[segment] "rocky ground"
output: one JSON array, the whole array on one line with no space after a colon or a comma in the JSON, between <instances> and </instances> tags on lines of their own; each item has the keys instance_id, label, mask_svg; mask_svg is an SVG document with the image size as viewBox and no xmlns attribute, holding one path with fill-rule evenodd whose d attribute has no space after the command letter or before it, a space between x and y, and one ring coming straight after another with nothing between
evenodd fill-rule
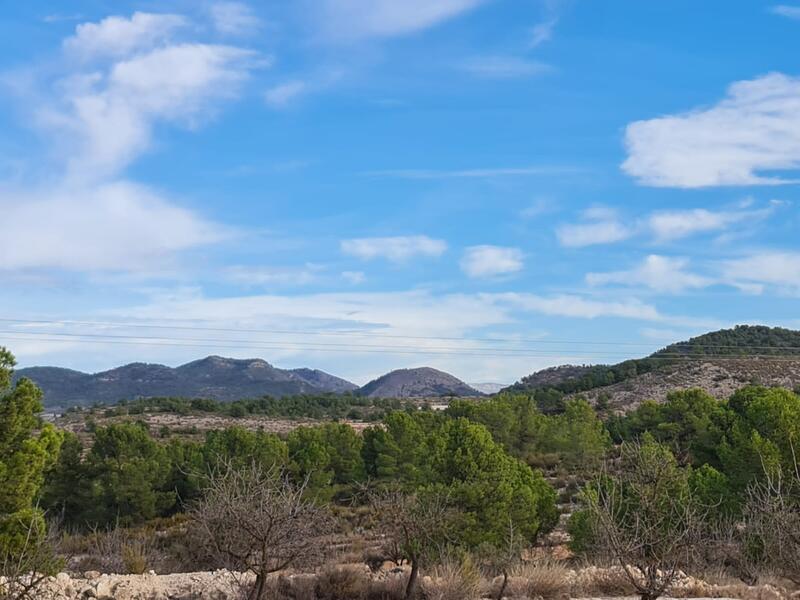
<instances>
[{"instance_id":1,"label":"rocky ground","mask_svg":"<svg viewBox=\"0 0 800 600\"><path fill-rule=\"evenodd\" d=\"M601 396L607 397L609 408L619 412L625 412L636 407L644 400L651 399L661 402L665 400L668 393L677 390L691 388L702 388L718 399L727 398L740 388L753 383L769 386L778 386L794 389L800 386L800 360L780 358L751 358L698 361L688 362L667 366L657 371L643 374L617 384L601 387L574 395L584 397L594 402Z\"/></svg>"},{"instance_id":2,"label":"rocky ground","mask_svg":"<svg viewBox=\"0 0 800 600\"><path fill-rule=\"evenodd\" d=\"M112 575L89 572L79 575L63 573L47 579L34 597L44 600L231 600L242 598L242 586L253 581L252 575L245 575L224 570L219 571L158 575L153 572L141 575ZM579 570L560 570L563 585L554 587L551 580L548 584L551 598L562 600L572 597L593 598L629 598L632 590L626 588L620 568L587 567ZM670 598L735 598L741 600L772 600L797 599L798 595L775 585L746 586L739 583L713 584L683 575L671 590ZM274 575L273 589L283 597L299 600L313 600L315 583L318 576L309 574ZM402 589L405 571L399 568L387 569L376 574L370 574L363 565L346 565L336 568L349 568L355 570L373 583L383 584L384 589ZM425 577L421 580L422 590L437 588L437 578ZM514 593L515 578L511 577L509 588L514 598L521 597ZM486 582L485 592L488 596L496 582Z\"/></svg>"}]
</instances>

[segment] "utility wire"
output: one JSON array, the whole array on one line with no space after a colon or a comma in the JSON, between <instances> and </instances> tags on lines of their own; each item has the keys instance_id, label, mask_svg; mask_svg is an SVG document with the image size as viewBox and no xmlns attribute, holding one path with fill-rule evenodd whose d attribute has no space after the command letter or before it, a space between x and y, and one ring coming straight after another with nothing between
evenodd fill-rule
<instances>
[{"instance_id":1,"label":"utility wire","mask_svg":"<svg viewBox=\"0 0 800 600\"><path fill-rule=\"evenodd\" d=\"M137 336L117 336L113 339L107 339L101 335L87 339L91 334L45 333L29 334L14 332L10 335L4 335L3 339L19 341L29 341L98 344L117 344L128 345L239 349L326 352L341 352L349 350L355 353L402 354L485 357L498 358L537 358L553 356L563 356L573 358L589 358L609 355L606 353L571 352L567 350L556 353L552 351L515 349L487 351L477 348L454 349L449 351L402 346L392 347L366 347L355 345L345 345L341 348L317 347L310 345L292 345L264 342L245 342L234 345L226 345L237 340L223 340L212 343L196 343L190 338L184 341L179 339L157 338L148 339ZM800 355L779 355L773 354L740 356L722 355L694 355L676 354L649 357L648 360L692 362L725 361L740 361L745 358L779 362L795 362L800 360Z\"/></svg>"},{"instance_id":2,"label":"utility wire","mask_svg":"<svg viewBox=\"0 0 800 600\"><path fill-rule=\"evenodd\" d=\"M0 322L24 324L72 326L82 326L199 331L235 333L257 333L287 335L367 337L393 339L424 340L444 340L473 342L503 342L507 343L560 344L618 346L635 346L652 347L653 344L641 342L540 339L536 338L471 337L439 336L415 336L353 330L338 330L324 331L234 328L154 324L102 321L60 320L0 318ZM775 346L703 344L702 349L776 350ZM784 350L800 350L800 346L782 346L776 349ZM669 346L685 346L694 349L688 342L677 342ZM14 333L27 334L27 332L15 330L0 333ZM353 343L346 346L352 347Z\"/></svg>"}]
</instances>

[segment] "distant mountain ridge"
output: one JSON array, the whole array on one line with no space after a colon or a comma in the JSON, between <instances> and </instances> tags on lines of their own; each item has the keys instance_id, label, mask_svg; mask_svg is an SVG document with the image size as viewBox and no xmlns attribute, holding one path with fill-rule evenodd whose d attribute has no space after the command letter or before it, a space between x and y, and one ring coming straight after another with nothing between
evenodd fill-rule
<instances>
[{"instance_id":1,"label":"distant mountain ridge","mask_svg":"<svg viewBox=\"0 0 800 600\"><path fill-rule=\"evenodd\" d=\"M143 363L132 363L94 374L56 367L33 367L20 369L15 372L15 379L26 377L32 380L43 390L45 407L49 409L62 409L78 405L89 405L97 403L111 404L124 400L147 397L162 397L207 398L224 401L270 396L276 397L289 395L331 393L351 393L377 397L399 397L480 396L480 392L449 374L427 367L393 371L361 388L346 380L316 369L305 368L280 369L261 359L234 359L217 356L210 356L174 368L159 364Z\"/></svg>"},{"instance_id":2,"label":"distant mountain ridge","mask_svg":"<svg viewBox=\"0 0 800 600\"><path fill-rule=\"evenodd\" d=\"M201 397L219 400L232 400L264 396L280 396L300 394L353 392L359 388L355 384L321 371L303 368L288 370L278 368L261 359L233 359L216 356L211 356L173 368L161 364L133 363L110 370L92 374L54 367L33 367L17 370L14 378L28 377L43 389L45 407L64 407L97 403L113 403L125 399L160 396Z\"/></svg>"},{"instance_id":3,"label":"distant mountain ridge","mask_svg":"<svg viewBox=\"0 0 800 600\"><path fill-rule=\"evenodd\" d=\"M403 398L416 397L471 396L479 396L483 394L450 374L428 367L394 370L368 383L359 390L360 394L371 397L399 397Z\"/></svg>"},{"instance_id":4,"label":"distant mountain ridge","mask_svg":"<svg viewBox=\"0 0 800 600\"><path fill-rule=\"evenodd\" d=\"M719 398L725 398L741 387L752 383L793 388L800 386L800 331L756 325L740 325L733 328L711 332L680 342L672 344L644 358L628 360L614 365L565 365L537 371L504 390L511 392L531 392L538 389L556 389L568 395L581 395L592 401L602 399L612 408L623 410L633 407L647 399L663 400L671 390L698 387Z\"/></svg>"}]
</instances>

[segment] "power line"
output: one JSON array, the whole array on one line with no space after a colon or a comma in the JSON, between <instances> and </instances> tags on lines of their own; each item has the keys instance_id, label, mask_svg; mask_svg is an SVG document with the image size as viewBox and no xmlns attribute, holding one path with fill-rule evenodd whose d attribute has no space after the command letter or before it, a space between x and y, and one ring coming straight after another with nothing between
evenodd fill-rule
<instances>
[{"instance_id":1,"label":"power line","mask_svg":"<svg viewBox=\"0 0 800 600\"><path fill-rule=\"evenodd\" d=\"M554 339L448 336L418 336L380 333L357 330L336 330L326 331L238 328L153 324L127 322L39 319L0 318L0 322L26 324L71 325L147 329L156 329L237 333L256 333L286 335L367 337L416 340L437 340L516 343L620 346L652 347L654 344L642 342L618 341L563 340ZM775 346L704 344L702 348L707 349L775 350ZM668 345L673 346L694 348L685 341ZM781 350L800 350L800 346L782 346ZM12 333L27 333L16 330Z\"/></svg>"},{"instance_id":2,"label":"power line","mask_svg":"<svg viewBox=\"0 0 800 600\"><path fill-rule=\"evenodd\" d=\"M86 339L90 334L69 334L60 332L56 333L30 334L15 332L11 335L6 335L4 339L19 341L31 341L73 343L154 346L239 349L328 352L342 352L342 348L318 347L303 345L270 344L269 342L226 345L231 340L222 340L222 343L183 343L180 339L172 340L165 338L143 339L137 336L119 336L114 339L96 338ZM545 351L528 351L521 349L498 350L493 353L483 351L479 348L454 351L438 351L421 348L411 348L399 346L394 348L382 347L361 347L356 345L347 347L357 353L402 354L485 357L498 358L539 358L553 356L564 356L572 358L589 358L606 355L564 351L556 354ZM647 360L657 360L679 362L738 361L745 359L755 359L779 362L795 362L800 360L800 356L784 355L750 355L746 357L723 355L688 356L677 354L673 356L663 356L651 357Z\"/></svg>"}]
</instances>

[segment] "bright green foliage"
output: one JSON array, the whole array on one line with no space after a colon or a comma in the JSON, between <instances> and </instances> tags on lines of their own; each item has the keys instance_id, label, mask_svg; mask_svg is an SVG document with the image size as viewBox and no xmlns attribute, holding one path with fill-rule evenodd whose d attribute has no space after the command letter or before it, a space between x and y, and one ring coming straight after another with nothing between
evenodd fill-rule
<instances>
[{"instance_id":1,"label":"bright green foliage","mask_svg":"<svg viewBox=\"0 0 800 600\"><path fill-rule=\"evenodd\" d=\"M363 479L365 475L365 469L362 455L363 439L353 428L346 424L334 423L328 423L321 427L330 458L330 467L333 473L333 483L342 485L349 484Z\"/></svg>"},{"instance_id":2,"label":"bright green foliage","mask_svg":"<svg viewBox=\"0 0 800 600\"><path fill-rule=\"evenodd\" d=\"M445 413L452 417L463 417L487 427L494 439L515 456L533 464L549 458L548 462L560 462L571 468L595 466L610 445L610 439L604 425L590 405L583 399L568 400L562 403L563 410L560 414L544 415L540 413L532 396L524 395L502 395L491 399L478 402L465 400L453 402Z\"/></svg>"},{"instance_id":3,"label":"bright green foliage","mask_svg":"<svg viewBox=\"0 0 800 600\"><path fill-rule=\"evenodd\" d=\"M425 455L426 434L418 416L402 412L396 412L388 415L384 421L384 428L369 428L364 433L363 455L367 473L374 477L398 480L410 485L422 482L425 478L423 473L426 461L422 460Z\"/></svg>"},{"instance_id":4,"label":"bright green foliage","mask_svg":"<svg viewBox=\"0 0 800 600\"><path fill-rule=\"evenodd\" d=\"M698 468L690 470L688 479L689 487L693 497L707 512L710 517L721 518L735 514L738 508L738 504L729 479L725 474L706 464Z\"/></svg>"},{"instance_id":5,"label":"bright green foliage","mask_svg":"<svg viewBox=\"0 0 800 600\"><path fill-rule=\"evenodd\" d=\"M80 520L91 503L91 483L90 474L82 459L84 449L80 440L75 434L65 431L58 459L47 475L45 485L42 491L42 507L49 511L62 516L66 525L71 527L83 525Z\"/></svg>"},{"instance_id":6,"label":"bright green foliage","mask_svg":"<svg viewBox=\"0 0 800 600\"><path fill-rule=\"evenodd\" d=\"M268 469L274 466L282 467L286 465L288 460L288 447L277 435L261 431L252 431L239 427L231 427L223 430L217 430L208 432L202 451L207 466L211 469L221 461L233 462L233 466L245 467L254 461Z\"/></svg>"},{"instance_id":7,"label":"bright green foliage","mask_svg":"<svg viewBox=\"0 0 800 600\"><path fill-rule=\"evenodd\" d=\"M206 466L204 462L203 446L196 442L174 438L169 440L165 447L169 468L169 473L164 485L164 489L174 491L176 498L176 502L170 512L180 509L190 502L199 498L202 485L202 479Z\"/></svg>"},{"instance_id":8,"label":"bright green foliage","mask_svg":"<svg viewBox=\"0 0 800 600\"><path fill-rule=\"evenodd\" d=\"M329 498L332 493L331 485L334 474L330 466L331 458L322 429L317 427L301 427L292 431L287 438L287 443L289 451L289 467L295 478L301 481L308 479L308 489L313 493L318 495L323 493Z\"/></svg>"},{"instance_id":9,"label":"bright green foliage","mask_svg":"<svg viewBox=\"0 0 800 600\"><path fill-rule=\"evenodd\" d=\"M788 390L777 388L749 387L739 391L732 397L730 402L739 418L730 429L724 441L720 444L719 451L724 470L730 478L734 490L741 492L750 484L764 476L765 471L774 474L782 470L788 474L794 463L794 458L800 444L800 397Z\"/></svg>"},{"instance_id":10,"label":"bright green foliage","mask_svg":"<svg viewBox=\"0 0 800 600\"><path fill-rule=\"evenodd\" d=\"M717 448L735 416L724 405L701 389L689 389L668 394L666 403L660 404L650 401L644 402L635 410L624 417L613 420L610 426L615 437L621 440L634 440L646 432L651 434L657 441L667 444L682 464L692 464L697 466L708 463L716 467L721 466Z\"/></svg>"},{"instance_id":11,"label":"bright green foliage","mask_svg":"<svg viewBox=\"0 0 800 600\"><path fill-rule=\"evenodd\" d=\"M318 497L330 498L339 487L362 480L365 472L362 451L363 442L360 436L348 425L336 423L329 423L313 427L301 427L294 430L286 437L289 451L289 468L298 481L308 479L308 488Z\"/></svg>"},{"instance_id":12,"label":"bright green foliage","mask_svg":"<svg viewBox=\"0 0 800 600\"><path fill-rule=\"evenodd\" d=\"M582 399L575 399L565 402L565 410L563 414L551 417L547 417L540 446L540 452L556 452L568 466L574 468L580 467L587 468L597 466L604 456L611 443L610 437L604 425L588 402Z\"/></svg>"},{"instance_id":13,"label":"bright green foliage","mask_svg":"<svg viewBox=\"0 0 800 600\"><path fill-rule=\"evenodd\" d=\"M109 524L116 522L127 524L154 518L170 508L175 502L175 492L165 489L170 470L165 448L153 440L145 425L136 423L120 423L98 428L95 433L95 439L87 459L87 466L93 478L92 497L92 508L88 511L89 522Z\"/></svg>"},{"instance_id":14,"label":"bright green foliage","mask_svg":"<svg viewBox=\"0 0 800 600\"><path fill-rule=\"evenodd\" d=\"M511 457L495 442L485 427L471 423L466 418L447 421L439 434L441 441L433 461L434 483L444 486L451 493L451 499L461 514L461 521L456 529L461 542L470 547L476 547L483 543L501 545L510 520L523 538L532 541L543 531L550 530L556 523L555 493L539 472L534 473L529 467Z\"/></svg>"},{"instance_id":15,"label":"bright green foliage","mask_svg":"<svg viewBox=\"0 0 800 600\"><path fill-rule=\"evenodd\" d=\"M23 379L11 388L11 380L14 357L6 350L0 347L0 554L7 556L20 549L26 532L32 527L36 534L44 534L44 524L41 512L35 507L36 497L43 483L45 471L56 461L62 437L52 426L40 423L38 413L42 411L41 392L30 380Z\"/></svg>"},{"instance_id":16,"label":"bright green foliage","mask_svg":"<svg viewBox=\"0 0 800 600\"><path fill-rule=\"evenodd\" d=\"M448 494L459 515L458 541L468 547L476 547L482 543L501 544L511 519L520 536L532 541L540 533L551 528L556 520L555 493L541 475L510 455L495 441L487 428L462 417L431 420L423 415L396 413L387 418L386 428L367 429L364 434L364 459L367 473L390 483L400 482L412 490L432 487ZM470 405L460 405L457 410L472 410Z\"/></svg>"}]
</instances>

